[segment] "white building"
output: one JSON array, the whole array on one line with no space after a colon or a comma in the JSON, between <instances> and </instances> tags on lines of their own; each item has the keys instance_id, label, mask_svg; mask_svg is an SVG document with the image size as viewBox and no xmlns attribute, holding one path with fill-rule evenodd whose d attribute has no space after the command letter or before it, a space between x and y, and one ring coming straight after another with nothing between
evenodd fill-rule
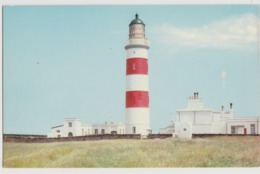
<instances>
[{"instance_id":1,"label":"white building","mask_svg":"<svg viewBox=\"0 0 260 174\"><path fill-rule=\"evenodd\" d=\"M121 123L115 122L106 122L103 124L83 124L79 119L75 118L68 118L64 119L64 124L59 126L52 127L50 133L46 136L49 137L64 137L77 136L81 136L97 134L124 134L125 132L125 125Z\"/></svg>"},{"instance_id":2,"label":"white building","mask_svg":"<svg viewBox=\"0 0 260 174\"><path fill-rule=\"evenodd\" d=\"M187 107L184 109L178 109L176 112L176 121L169 126L159 131L160 134L167 133L172 133L178 135L182 132L181 127L188 122L191 126L191 133L194 134L260 134L260 117L256 117L234 118L233 106L231 102L228 111L225 111L223 105L220 112L215 112L211 109L204 108L203 102L198 98L198 93L194 93L194 96L189 98Z\"/></svg>"}]
</instances>

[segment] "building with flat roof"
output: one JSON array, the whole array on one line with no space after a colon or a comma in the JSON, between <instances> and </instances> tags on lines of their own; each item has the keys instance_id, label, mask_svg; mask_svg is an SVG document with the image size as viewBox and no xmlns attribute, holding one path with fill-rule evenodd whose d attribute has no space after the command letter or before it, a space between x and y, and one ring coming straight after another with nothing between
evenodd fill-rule
<instances>
[{"instance_id":1,"label":"building with flat roof","mask_svg":"<svg viewBox=\"0 0 260 174\"><path fill-rule=\"evenodd\" d=\"M235 118L234 115L233 105L231 102L227 111L224 110L224 106L221 107L221 111L216 112L209 108L205 108L202 100L198 97L199 93L194 93L194 96L189 97L187 107L183 109L176 110L176 121L165 128L161 129L159 132L160 134L167 133L173 133L177 135L182 131L186 131L180 129L181 125L188 122L191 126L191 134L246 134L246 135L250 134L254 135L255 133L259 135L260 129L260 117L245 117L241 118L239 117Z\"/></svg>"},{"instance_id":2,"label":"building with flat roof","mask_svg":"<svg viewBox=\"0 0 260 174\"><path fill-rule=\"evenodd\" d=\"M125 126L123 123L117 122L106 122L102 124L86 124L82 123L80 119L74 118L65 118L64 121L63 125L52 127L50 133L48 133L47 137L51 138L52 137L66 137L79 136L103 134L124 134L125 132Z\"/></svg>"}]
</instances>

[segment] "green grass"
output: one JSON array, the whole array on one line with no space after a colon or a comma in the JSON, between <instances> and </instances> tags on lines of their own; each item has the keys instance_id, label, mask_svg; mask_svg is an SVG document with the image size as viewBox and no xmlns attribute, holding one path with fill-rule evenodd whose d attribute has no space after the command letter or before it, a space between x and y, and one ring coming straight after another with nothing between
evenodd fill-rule
<instances>
[{"instance_id":1,"label":"green grass","mask_svg":"<svg viewBox=\"0 0 260 174\"><path fill-rule=\"evenodd\" d=\"M144 168L150 168L185 167L260 167L260 137L213 137L211 138L197 138L190 140L167 139L161 140L110 140L94 141L76 142L54 143L3 143L4 150L3 153L4 157L3 161L6 168Z\"/></svg>"}]
</instances>

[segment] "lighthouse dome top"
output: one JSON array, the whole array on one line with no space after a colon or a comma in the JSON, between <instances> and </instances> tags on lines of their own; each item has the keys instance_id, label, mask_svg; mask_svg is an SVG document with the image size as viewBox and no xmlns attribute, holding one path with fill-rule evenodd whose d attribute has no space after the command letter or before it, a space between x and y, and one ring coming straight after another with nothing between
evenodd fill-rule
<instances>
[{"instance_id":1,"label":"lighthouse dome top","mask_svg":"<svg viewBox=\"0 0 260 174\"><path fill-rule=\"evenodd\" d=\"M145 25L141 19L140 20L138 14L136 14L135 17L135 19L131 21L132 22L128 25L138 24L142 24Z\"/></svg>"}]
</instances>

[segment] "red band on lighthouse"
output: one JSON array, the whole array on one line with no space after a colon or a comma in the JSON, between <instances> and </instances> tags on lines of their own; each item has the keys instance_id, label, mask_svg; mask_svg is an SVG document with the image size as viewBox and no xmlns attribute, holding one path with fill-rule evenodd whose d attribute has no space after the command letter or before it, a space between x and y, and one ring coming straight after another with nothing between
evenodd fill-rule
<instances>
[{"instance_id":1,"label":"red band on lighthouse","mask_svg":"<svg viewBox=\"0 0 260 174\"><path fill-rule=\"evenodd\" d=\"M133 107L143 107L148 108L149 106L149 96L148 91L127 91L126 94L126 108Z\"/></svg>"},{"instance_id":2,"label":"red band on lighthouse","mask_svg":"<svg viewBox=\"0 0 260 174\"><path fill-rule=\"evenodd\" d=\"M134 74L143 74L147 75L148 73L148 60L144 58L129 58L131 59L127 59L127 68L126 73L127 75Z\"/></svg>"}]
</instances>

